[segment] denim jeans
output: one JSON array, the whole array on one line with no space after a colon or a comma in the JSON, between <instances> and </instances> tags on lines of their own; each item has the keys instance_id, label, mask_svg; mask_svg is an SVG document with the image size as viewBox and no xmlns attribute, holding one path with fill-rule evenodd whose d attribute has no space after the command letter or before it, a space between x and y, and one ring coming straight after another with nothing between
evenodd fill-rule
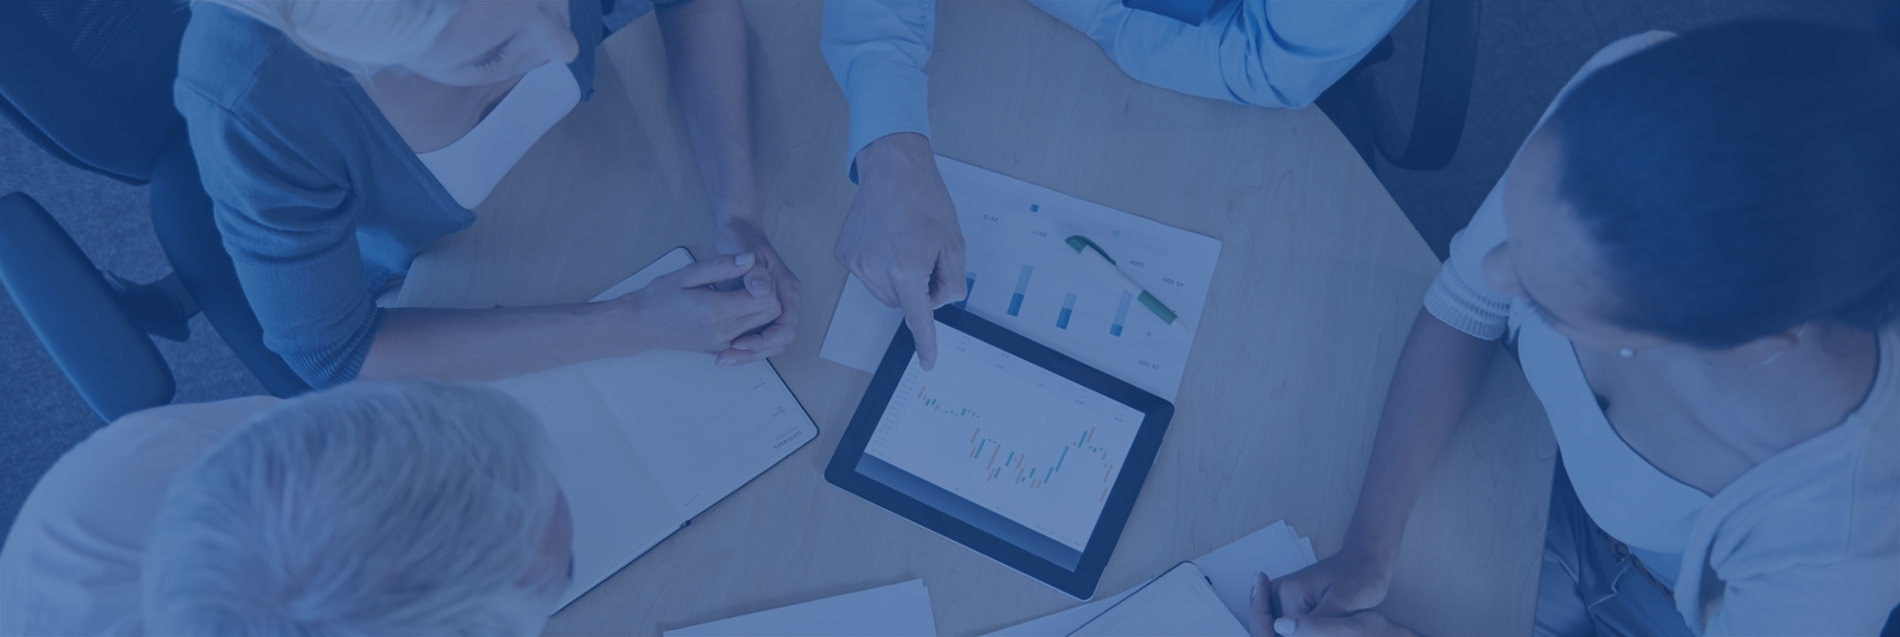
<instances>
[{"instance_id":1,"label":"denim jeans","mask_svg":"<svg viewBox=\"0 0 1900 637\"><path fill-rule=\"evenodd\" d=\"M1560 456L1555 470L1534 628L1537 637L1694 637L1677 610L1670 593L1656 581L1624 545L1604 533L1589 517L1574 492Z\"/></svg>"}]
</instances>

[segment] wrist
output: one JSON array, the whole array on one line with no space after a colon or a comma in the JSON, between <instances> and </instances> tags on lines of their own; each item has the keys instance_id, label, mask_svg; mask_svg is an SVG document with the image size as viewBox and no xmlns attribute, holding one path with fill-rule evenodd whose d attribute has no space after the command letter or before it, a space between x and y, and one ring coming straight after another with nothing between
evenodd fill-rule
<instances>
[{"instance_id":1,"label":"wrist","mask_svg":"<svg viewBox=\"0 0 1900 637\"><path fill-rule=\"evenodd\" d=\"M652 330L646 329L644 306L638 302L639 295L637 291L607 301L585 304L591 312L589 317L595 326L601 342L621 356L633 356L655 348L646 338Z\"/></svg>"},{"instance_id":2,"label":"wrist","mask_svg":"<svg viewBox=\"0 0 1900 637\"><path fill-rule=\"evenodd\" d=\"M1384 573L1390 573L1396 561L1399 543L1396 539L1389 540L1366 533L1356 527L1349 528L1339 553L1352 560L1369 565Z\"/></svg>"},{"instance_id":3,"label":"wrist","mask_svg":"<svg viewBox=\"0 0 1900 637\"><path fill-rule=\"evenodd\" d=\"M932 159L932 153L928 138L921 134L913 132L900 132L883 136L871 142L861 149L855 158L861 177L873 179L888 168Z\"/></svg>"}]
</instances>

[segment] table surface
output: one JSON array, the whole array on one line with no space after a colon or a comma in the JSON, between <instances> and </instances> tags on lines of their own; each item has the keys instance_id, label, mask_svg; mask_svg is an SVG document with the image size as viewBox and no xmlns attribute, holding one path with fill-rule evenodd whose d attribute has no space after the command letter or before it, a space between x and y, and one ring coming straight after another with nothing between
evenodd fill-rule
<instances>
[{"instance_id":1,"label":"table surface","mask_svg":"<svg viewBox=\"0 0 1900 637\"><path fill-rule=\"evenodd\" d=\"M1395 358L1438 262L1340 133L1318 109L1274 110L1194 98L1137 83L1120 72L1092 42L1023 2L948 2L940 4L930 99L934 146L942 155L1219 239L1224 245L1167 437L1097 592L1109 595L1282 518L1311 537L1320 556L1336 552L1352 512ZM798 342L773 362L820 428L819 437L551 619L549 634L648 634L916 578L925 580L941 635L983 633L1075 605L1078 601L827 484L821 474L871 376L816 355L847 274L830 254L856 188L845 178L846 103L819 54L820 2L747 0L756 166L771 239L805 285ZM542 139L478 210L479 222L418 256L403 292L401 305L474 308L583 301L679 244L709 255L713 225L652 18L642 19L601 45L596 93ZM1554 446L1541 408L1503 351L1493 372L1435 469L1411 521L1384 613L1430 634L1522 634L1531 628Z\"/></svg>"}]
</instances>

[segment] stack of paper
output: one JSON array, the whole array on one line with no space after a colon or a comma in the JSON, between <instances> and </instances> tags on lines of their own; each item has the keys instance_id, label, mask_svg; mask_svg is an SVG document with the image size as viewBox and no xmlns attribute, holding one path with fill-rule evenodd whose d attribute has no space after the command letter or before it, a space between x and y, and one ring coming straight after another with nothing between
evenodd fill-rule
<instances>
[{"instance_id":1,"label":"stack of paper","mask_svg":"<svg viewBox=\"0 0 1900 637\"><path fill-rule=\"evenodd\" d=\"M922 637L936 634L928 593L921 580L910 581L665 632L663 637Z\"/></svg>"},{"instance_id":2,"label":"stack of paper","mask_svg":"<svg viewBox=\"0 0 1900 637\"><path fill-rule=\"evenodd\" d=\"M1205 575L1193 562L1182 562L1160 577L1151 581L1074 632L1071 637L1248 637L1248 630L1227 611Z\"/></svg>"},{"instance_id":3,"label":"stack of paper","mask_svg":"<svg viewBox=\"0 0 1900 637\"><path fill-rule=\"evenodd\" d=\"M1290 525L1281 520L1191 561L1209 579L1222 604L1245 626L1256 572L1263 572L1271 578L1283 577L1317 561L1310 538L1300 537ZM1142 587L1138 585L1128 591L991 633L989 637L1066 637Z\"/></svg>"}]
</instances>

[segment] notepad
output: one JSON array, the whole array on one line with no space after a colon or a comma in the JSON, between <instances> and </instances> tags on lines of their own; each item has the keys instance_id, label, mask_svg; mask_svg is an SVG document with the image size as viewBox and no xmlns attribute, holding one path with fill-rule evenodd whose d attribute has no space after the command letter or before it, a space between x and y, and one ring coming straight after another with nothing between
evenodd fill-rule
<instances>
[{"instance_id":1,"label":"notepad","mask_svg":"<svg viewBox=\"0 0 1900 637\"><path fill-rule=\"evenodd\" d=\"M570 505L574 523L574 580L560 601L564 607L678 530L701 513L816 437L817 428L767 360L721 369L711 354L656 350L629 358L605 359L556 368L491 383L527 406L546 425L556 453L555 475ZM680 247L594 300L616 298L692 262L689 252Z\"/></svg>"},{"instance_id":2,"label":"notepad","mask_svg":"<svg viewBox=\"0 0 1900 637\"><path fill-rule=\"evenodd\" d=\"M1150 582L1072 633L1076 637L1247 637L1248 631L1228 611L1214 590L1211 582L1193 562L1182 562L1160 577Z\"/></svg>"}]
</instances>

